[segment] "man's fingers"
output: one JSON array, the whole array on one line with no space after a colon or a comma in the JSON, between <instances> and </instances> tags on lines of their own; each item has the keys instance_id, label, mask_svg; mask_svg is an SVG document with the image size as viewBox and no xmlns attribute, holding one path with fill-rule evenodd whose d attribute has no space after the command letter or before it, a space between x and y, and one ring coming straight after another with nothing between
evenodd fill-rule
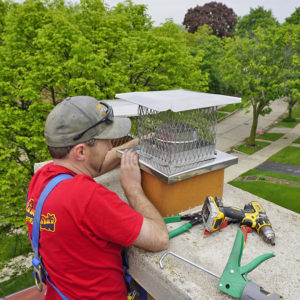
<instances>
[{"instance_id":1,"label":"man's fingers","mask_svg":"<svg viewBox=\"0 0 300 300\"><path fill-rule=\"evenodd\" d=\"M138 163L138 155L135 151L131 150L125 150L125 151L122 156L121 165L125 167L125 166L129 167L136 166Z\"/></svg>"},{"instance_id":2,"label":"man's fingers","mask_svg":"<svg viewBox=\"0 0 300 300\"><path fill-rule=\"evenodd\" d=\"M132 150L125 150L122 156L121 163L120 176L121 184L126 194L126 190L128 193L128 188L134 186L140 186L141 180L141 173L138 162L138 154Z\"/></svg>"},{"instance_id":3,"label":"man's fingers","mask_svg":"<svg viewBox=\"0 0 300 300\"><path fill-rule=\"evenodd\" d=\"M133 165L137 165L138 163L138 154L132 150L131 150L130 154L131 158L131 161Z\"/></svg>"},{"instance_id":4,"label":"man's fingers","mask_svg":"<svg viewBox=\"0 0 300 300\"><path fill-rule=\"evenodd\" d=\"M124 167L126 162L126 158L128 150L125 150L121 158L121 166Z\"/></svg>"}]
</instances>

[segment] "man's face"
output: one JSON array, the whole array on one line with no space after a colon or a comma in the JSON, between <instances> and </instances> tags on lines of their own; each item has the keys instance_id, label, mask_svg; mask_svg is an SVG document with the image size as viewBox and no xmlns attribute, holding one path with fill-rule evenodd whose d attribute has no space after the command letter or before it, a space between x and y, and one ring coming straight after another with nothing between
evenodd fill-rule
<instances>
[{"instance_id":1,"label":"man's face","mask_svg":"<svg viewBox=\"0 0 300 300\"><path fill-rule=\"evenodd\" d=\"M88 147L87 164L88 169L91 177L95 177L99 176L102 168L103 163L105 159L107 152L112 149L112 145L111 140L96 140L94 146L92 147Z\"/></svg>"}]
</instances>

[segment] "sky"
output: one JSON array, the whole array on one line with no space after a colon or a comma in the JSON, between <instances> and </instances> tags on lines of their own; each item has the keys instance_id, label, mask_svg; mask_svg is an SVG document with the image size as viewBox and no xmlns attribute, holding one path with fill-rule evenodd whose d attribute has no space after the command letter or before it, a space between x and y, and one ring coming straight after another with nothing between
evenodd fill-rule
<instances>
[{"instance_id":1,"label":"sky","mask_svg":"<svg viewBox=\"0 0 300 300\"><path fill-rule=\"evenodd\" d=\"M133 3L138 4L144 4L148 6L147 13L150 15L155 26L157 26L162 23L167 19L171 17L176 24L183 24L184 16L189 8L193 8L198 5L202 6L206 3L212 2L213 0L142 0L133 0ZM263 6L267 10L271 9L274 17L281 23L285 22L285 18L290 16L300 4L300 0L222 0L214 0L214 1L224 3L228 8L232 8L237 15L242 16L249 14L251 8L256 8L259 6ZM118 0L104 0L111 7L122 1Z\"/></svg>"}]
</instances>

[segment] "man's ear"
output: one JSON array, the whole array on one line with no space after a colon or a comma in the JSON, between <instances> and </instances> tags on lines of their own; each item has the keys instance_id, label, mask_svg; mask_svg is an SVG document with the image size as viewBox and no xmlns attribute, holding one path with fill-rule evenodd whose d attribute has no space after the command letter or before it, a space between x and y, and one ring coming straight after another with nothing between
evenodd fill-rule
<instances>
[{"instance_id":1,"label":"man's ear","mask_svg":"<svg viewBox=\"0 0 300 300\"><path fill-rule=\"evenodd\" d=\"M79 144L75 146L71 149L71 150L73 158L78 161L84 161L86 158L86 148L85 144Z\"/></svg>"}]
</instances>

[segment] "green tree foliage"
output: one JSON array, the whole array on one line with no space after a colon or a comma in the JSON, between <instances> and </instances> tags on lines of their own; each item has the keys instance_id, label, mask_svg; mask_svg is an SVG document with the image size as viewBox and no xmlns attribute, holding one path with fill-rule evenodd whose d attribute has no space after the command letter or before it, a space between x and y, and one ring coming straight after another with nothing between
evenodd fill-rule
<instances>
[{"instance_id":1,"label":"green tree foliage","mask_svg":"<svg viewBox=\"0 0 300 300\"><path fill-rule=\"evenodd\" d=\"M253 31L259 27L266 28L270 26L275 26L275 27L279 25L279 23L273 15L271 10L266 10L261 6L258 7L254 9L252 7L249 14L242 17L238 19L238 22L234 29L235 35L242 36L250 36L250 38L253 34Z\"/></svg>"},{"instance_id":2,"label":"green tree foliage","mask_svg":"<svg viewBox=\"0 0 300 300\"><path fill-rule=\"evenodd\" d=\"M6 13L6 3L1 0L0 1L0 45L1 43L1 37L3 32L4 26L4 20Z\"/></svg>"},{"instance_id":3,"label":"green tree foliage","mask_svg":"<svg viewBox=\"0 0 300 300\"><path fill-rule=\"evenodd\" d=\"M224 78L233 89L237 91L242 98L245 106L252 106L253 112L253 118L249 140L249 144L255 145L255 138L259 116L270 113L270 103L282 95L282 90L281 85L286 79L287 69L292 71L293 67L291 65L294 58L295 48L295 44L299 43L299 39L295 41L295 35L284 34L284 31L280 31L275 27L270 27L266 29L259 28L253 31L253 38L238 37L235 39L226 39L224 59L221 61Z\"/></svg>"},{"instance_id":4,"label":"green tree foliage","mask_svg":"<svg viewBox=\"0 0 300 300\"><path fill-rule=\"evenodd\" d=\"M0 223L6 223L20 228L24 223L24 199L30 176L33 174L33 166L37 159L41 158L45 159L45 146L41 136L42 128L41 123L45 120L43 106L43 102L40 109L34 102L38 101L40 95L35 83L28 74L32 72L33 59L35 52L33 42L38 30L44 22L46 9L41 2L29 0L21 4L9 5L4 20L4 24L5 28L2 37L2 44L0 48L0 123L1 130L0 135L0 195L1 199L0 214Z\"/></svg>"},{"instance_id":5,"label":"green tree foliage","mask_svg":"<svg viewBox=\"0 0 300 300\"><path fill-rule=\"evenodd\" d=\"M285 19L285 22L289 24L299 25L300 23L300 6L298 7L297 7L295 11L291 14L291 16Z\"/></svg>"},{"instance_id":6,"label":"green tree foliage","mask_svg":"<svg viewBox=\"0 0 300 300\"><path fill-rule=\"evenodd\" d=\"M300 103L300 25L286 23L280 28L279 33L282 37L283 43L282 55L284 56L285 62L282 72L281 76L282 80L280 84L281 94L285 99L288 104L288 121L294 121L292 115L292 111L295 104Z\"/></svg>"},{"instance_id":7,"label":"green tree foliage","mask_svg":"<svg viewBox=\"0 0 300 300\"><path fill-rule=\"evenodd\" d=\"M214 34L219 37L223 37L232 36L232 31L237 22L237 17L233 10L225 5L221 3L215 2L209 2L202 6L197 5L196 7L189 9L185 15L184 19L183 24L189 32L194 33L198 27L205 24L209 25L212 29Z\"/></svg>"},{"instance_id":8,"label":"green tree foliage","mask_svg":"<svg viewBox=\"0 0 300 300\"><path fill-rule=\"evenodd\" d=\"M149 31L140 33L135 36L123 39L118 50L120 58L125 61L122 63L123 68L119 71L126 76L126 90L130 91L137 90L161 90L171 88L178 88L180 87L190 89L205 91L207 90L207 76L201 71L202 59L202 55L191 56L184 42L183 36L179 27L170 21L159 27L153 28Z\"/></svg>"},{"instance_id":9,"label":"green tree foliage","mask_svg":"<svg viewBox=\"0 0 300 300\"><path fill-rule=\"evenodd\" d=\"M0 191L1 198L0 209L0 223L4 223L9 226L20 227L24 226L24 222L25 214L24 210L25 204L25 198L30 178L33 174L33 166L35 162L42 161L49 159L43 135L43 123L49 111L49 104L41 102L37 102L30 105L26 113L20 108L16 106L10 106L9 104L1 105L0 114Z\"/></svg>"},{"instance_id":10,"label":"green tree foliage","mask_svg":"<svg viewBox=\"0 0 300 300\"><path fill-rule=\"evenodd\" d=\"M4 223L16 227L21 227L24 223L24 206L26 193L35 163L49 159L43 135L45 119L51 108L67 96L88 95L101 99L111 99L119 92L142 90L154 90L178 88L186 88L201 91L207 91L207 75L201 71L203 63L203 54L191 55L179 27L170 21L159 27L154 28L144 5L136 5L128 0L110 9L102 0L83 0L78 4L67 4L62 0L27 0L21 3L0 2L0 24L3 28L0 43L0 205L0 224Z\"/></svg>"},{"instance_id":11,"label":"green tree foliage","mask_svg":"<svg viewBox=\"0 0 300 300\"><path fill-rule=\"evenodd\" d=\"M51 100L54 105L69 95L78 94L94 95L98 97L103 96L100 92L96 93L95 78L99 78L99 70L101 73L104 66L104 55L94 50L92 42L88 40L80 29L72 15L72 9L61 6L58 8L51 8L47 14L50 19L43 27L38 30L37 36L34 41L34 47L37 51L33 59L33 70L29 75L34 82L38 83L38 89L39 95L43 91L45 98Z\"/></svg>"},{"instance_id":12,"label":"green tree foliage","mask_svg":"<svg viewBox=\"0 0 300 300\"><path fill-rule=\"evenodd\" d=\"M7 12L10 6L14 4L6 0L0 0L0 46L1 44L1 37L5 27L5 19Z\"/></svg>"},{"instance_id":13,"label":"green tree foliage","mask_svg":"<svg viewBox=\"0 0 300 300\"><path fill-rule=\"evenodd\" d=\"M212 93L223 94L223 85L222 78L220 75L219 64L215 63L221 58L223 51L223 40L219 38L214 35L212 29L207 25L202 26L198 27L197 31L193 34L186 31L183 32L187 44L190 50L191 55L195 56L201 54L203 57L203 61L201 69L208 77L209 92Z\"/></svg>"},{"instance_id":14,"label":"green tree foliage","mask_svg":"<svg viewBox=\"0 0 300 300\"><path fill-rule=\"evenodd\" d=\"M41 1L27 0L23 4L18 4L11 7L7 13L5 20L5 33L3 36L3 44L0 50L0 103L5 103L9 102L12 105L17 105L24 109L28 107L32 101L39 99L39 90L35 81L29 76L32 70L34 57L36 54L36 49L34 46L34 39L36 38L38 29L46 22L46 9Z\"/></svg>"}]
</instances>

